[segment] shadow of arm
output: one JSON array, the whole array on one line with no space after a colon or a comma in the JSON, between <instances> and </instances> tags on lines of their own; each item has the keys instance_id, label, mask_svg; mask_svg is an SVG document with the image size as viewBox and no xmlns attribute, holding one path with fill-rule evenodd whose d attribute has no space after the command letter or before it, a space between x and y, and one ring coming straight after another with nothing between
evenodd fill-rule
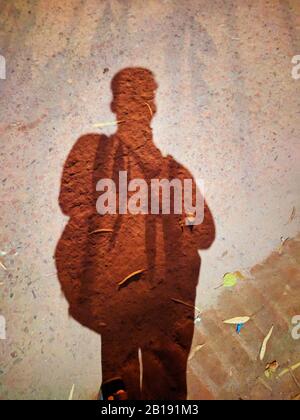
<instances>
[{"instance_id":1,"label":"shadow of arm","mask_svg":"<svg viewBox=\"0 0 300 420\"><path fill-rule=\"evenodd\" d=\"M71 216L79 214L89 208L93 194L93 173L95 156L96 154L98 145L101 139L101 136L96 134L88 134L79 138L69 155L64 166L59 197L59 204L61 209L64 214L71 217Z\"/></svg>"},{"instance_id":2,"label":"shadow of arm","mask_svg":"<svg viewBox=\"0 0 300 420\"><path fill-rule=\"evenodd\" d=\"M212 245L215 239L216 235L216 229L214 221L213 216L206 202L204 204L204 217L203 222L199 225L195 225L192 233L195 242L199 250L204 250L209 249Z\"/></svg>"}]
</instances>

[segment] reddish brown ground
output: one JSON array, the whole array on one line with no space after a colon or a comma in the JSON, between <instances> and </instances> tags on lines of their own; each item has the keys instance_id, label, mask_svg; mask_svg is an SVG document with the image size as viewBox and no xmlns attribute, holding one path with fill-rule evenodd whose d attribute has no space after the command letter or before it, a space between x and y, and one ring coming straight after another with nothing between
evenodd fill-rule
<instances>
[{"instance_id":1,"label":"reddish brown ground","mask_svg":"<svg viewBox=\"0 0 300 420\"><path fill-rule=\"evenodd\" d=\"M293 328L292 321L293 316L300 315L300 235L298 237L287 242L284 247L282 253L276 251L266 260L252 268L251 277L243 281L237 286L222 293L215 308L202 314L202 321L195 333L195 346L206 343L204 347L190 360L189 371L191 398L216 399L240 399L251 400L260 399L264 400L277 399L289 400L300 396L300 368L281 377L277 375L284 370L300 362L300 340L293 340L291 332ZM235 328L223 324L223 320L238 316L248 316L255 314L239 335L235 333ZM267 347L266 357L262 363L259 359L261 345L273 324L274 331ZM264 374L266 365L276 360L279 364L279 369L272 379L267 379Z\"/></svg>"},{"instance_id":2,"label":"reddish brown ground","mask_svg":"<svg viewBox=\"0 0 300 420\"><path fill-rule=\"evenodd\" d=\"M60 206L70 220L57 246L56 259L58 274L62 289L70 305L70 314L83 325L102 335L102 355L103 381L121 375L127 386L130 398L157 399L186 399L186 370L194 329L194 310L171 299L180 299L194 306L200 266L199 249L207 249L214 241L215 233L212 215L206 205L204 223L191 231L187 226L182 230L180 225L181 217L176 215L112 215L100 216L96 210L96 202L99 195L96 191L96 184L100 179L111 178L118 184L118 171L127 170L129 179L143 178L149 184L152 179L193 179L188 171L169 156L164 158L153 142L150 122L155 110L154 94L157 87L151 73L143 69L125 69L113 79L112 87L114 98L112 108L121 123L116 134L110 138L93 134L84 136L77 141L66 162L62 179ZM146 270L140 277L119 289L117 284L131 273L142 269ZM143 368L143 391L140 395L140 377L138 355L138 348L142 350ZM90 234L99 229L112 229L112 233L100 234Z\"/></svg>"}]
</instances>

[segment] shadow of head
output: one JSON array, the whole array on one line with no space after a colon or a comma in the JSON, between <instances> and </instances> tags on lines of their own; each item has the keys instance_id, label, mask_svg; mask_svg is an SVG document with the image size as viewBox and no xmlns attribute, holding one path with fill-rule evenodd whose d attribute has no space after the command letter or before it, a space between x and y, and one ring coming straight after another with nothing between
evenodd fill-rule
<instances>
[{"instance_id":1,"label":"shadow of head","mask_svg":"<svg viewBox=\"0 0 300 420\"><path fill-rule=\"evenodd\" d=\"M155 97L155 93L158 87L153 74L150 70L143 68L126 68L117 73L112 80L111 87L113 95L113 100L111 104L111 111L116 114L119 121L128 121L140 122L149 124L156 112Z\"/></svg>"}]
</instances>

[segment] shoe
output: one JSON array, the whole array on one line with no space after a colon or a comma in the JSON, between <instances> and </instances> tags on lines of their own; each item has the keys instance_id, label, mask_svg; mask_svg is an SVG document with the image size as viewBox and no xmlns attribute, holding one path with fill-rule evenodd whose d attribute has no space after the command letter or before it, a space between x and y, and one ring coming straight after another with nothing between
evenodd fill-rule
<instances>
[{"instance_id":1,"label":"shoe","mask_svg":"<svg viewBox=\"0 0 300 420\"><path fill-rule=\"evenodd\" d=\"M111 401L116 400L128 400L128 396L127 394L125 385L121 377L116 377L104 382L101 387L101 389L99 395L99 399L102 400L107 400Z\"/></svg>"}]
</instances>

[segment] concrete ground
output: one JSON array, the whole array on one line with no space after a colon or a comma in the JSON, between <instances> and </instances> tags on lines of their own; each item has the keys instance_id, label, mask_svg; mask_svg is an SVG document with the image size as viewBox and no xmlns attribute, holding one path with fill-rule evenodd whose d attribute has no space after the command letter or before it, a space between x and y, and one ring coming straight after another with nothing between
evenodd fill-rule
<instances>
[{"instance_id":1,"label":"concrete ground","mask_svg":"<svg viewBox=\"0 0 300 420\"><path fill-rule=\"evenodd\" d=\"M299 340L291 339L292 317L300 314L299 281L299 210L300 200L299 95L300 81L292 78L292 57L300 53L300 4L298 0L94 0L84 1L0 0L0 53L6 60L6 80L0 80L0 155L1 215L0 252L7 271L0 267L0 315L6 318L6 340L0 340L0 399L66 399L74 383L74 399L95 398L101 380L100 339L69 318L67 305L60 291L53 260L54 249L66 222L57 205L62 167L71 148L80 135L96 131L93 124L114 120L109 106L111 99L110 80L122 67L143 66L154 72L159 86L157 101L158 111L153 124L155 142L165 155L170 154L189 169L195 177L205 181L207 198L217 226L217 238L212 248L202 254L203 263L198 290L197 306L204 312L196 328L194 347L205 342L206 346L191 355L188 377L190 398L265 399L278 398L291 399L299 394L299 371L295 370L277 379L277 374L300 361ZM241 270L247 278L244 283L228 291L218 288L225 272ZM233 327L224 326L222 320L236 316L256 314L238 336ZM264 363L257 360L261 343L273 324L274 330ZM275 360L281 365L270 381L264 375L265 364ZM282 239L291 238L278 252Z\"/></svg>"}]
</instances>

